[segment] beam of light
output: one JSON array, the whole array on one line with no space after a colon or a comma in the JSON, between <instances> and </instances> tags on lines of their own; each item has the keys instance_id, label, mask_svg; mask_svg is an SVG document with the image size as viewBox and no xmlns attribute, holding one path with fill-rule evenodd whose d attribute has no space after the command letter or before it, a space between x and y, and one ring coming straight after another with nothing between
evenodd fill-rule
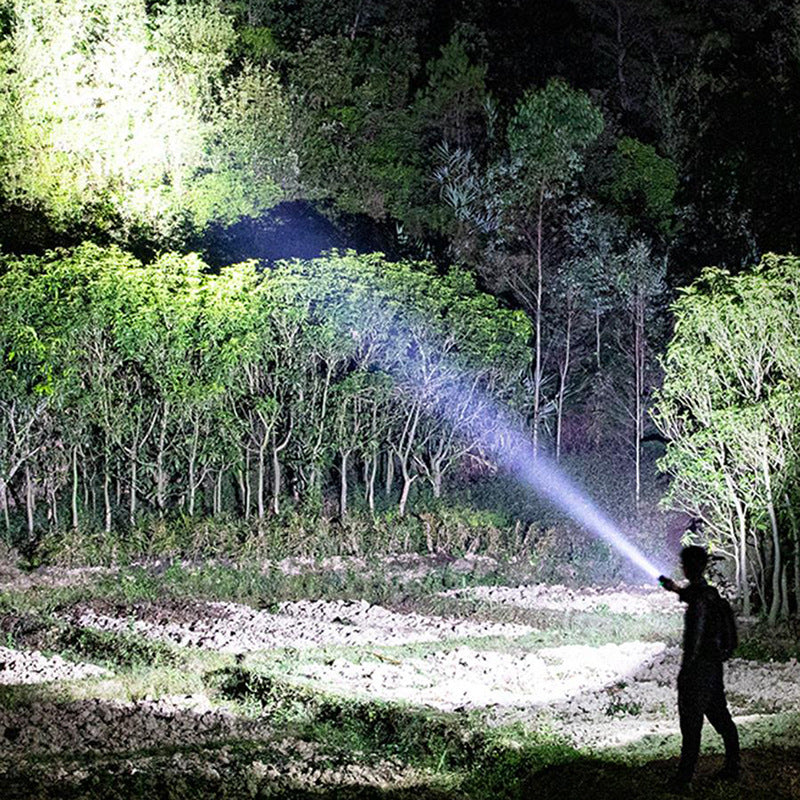
<instances>
[{"instance_id":1,"label":"beam of light","mask_svg":"<svg viewBox=\"0 0 800 800\"><path fill-rule=\"evenodd\" d=\"M442 421L473 444L476 450L491 457L496 465L511 475L524 486L548 501L590 533L606 542L623 557L653 580L665 573L628 540L616 524L600 510L587 494L554 463L540 452L535 457L528 432L510 408L495 402L490 393L480 389L478 375L472 375L445 351L435 356L423 355L420 348L416 347L406 351L399 367L401 382L427 415ZM419 342L419 336L427 326L424 319L398 309L395 302L383 322L387 330L392 330L401 341ZM380 318L382 305L377 296L371 301L372 309ZM362 294L359 310L364 311Z\"/></svg>"},{"instance_id":2,"label":"beam of light","mask_svg":"<svg viewBox=\"0 0 800 800\"><path fill-rule=\"evenodd\" d=\"M548 501L590 533L606 542L623 557L653 580L666 573L629 541L616 524L597 507L590 497L549 458L540 452L534 456L532 444L523 426L513 421L509 410L498 405L484 393L476 390L475 384L452 380L442 390L438 401L429 405L427 412L438 415L457 428L464 426L464 421L469 420L470 435L484 453L490 454L496 465L511 475L520 483Z\"/></svg>"},{"instance_id":3,"label":"beam of light","mask_svg":"<svg viewBox=\"0 0 800 800\"><path fill-rule=\"evenodd\" d=\"M604 540L621 555L653 579L657 579L664 571L647 558L592 501L588 496L553 463L540 453L534 460L532 452L517 447L506 451L496 451L497 460L516 478L570 517L588 531Z\"/></svg>"}]
</instances>

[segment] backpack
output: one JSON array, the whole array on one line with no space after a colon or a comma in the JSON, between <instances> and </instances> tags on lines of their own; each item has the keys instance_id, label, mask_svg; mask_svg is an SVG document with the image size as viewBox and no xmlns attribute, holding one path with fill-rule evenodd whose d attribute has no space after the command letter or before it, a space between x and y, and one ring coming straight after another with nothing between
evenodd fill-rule
<instances>
[{"instance_id":1,"label":"backpack","mask_svg":"<svg viewBox=\"0 0 800 800\"><path fill-rule=\"evenodd\" d=\"M715 602L717 621L716 637L720 655L723 661L728 661L738 646L738 637L735 618L732 608L729 602L717 592Z\"/></svg>"}]
</instances>

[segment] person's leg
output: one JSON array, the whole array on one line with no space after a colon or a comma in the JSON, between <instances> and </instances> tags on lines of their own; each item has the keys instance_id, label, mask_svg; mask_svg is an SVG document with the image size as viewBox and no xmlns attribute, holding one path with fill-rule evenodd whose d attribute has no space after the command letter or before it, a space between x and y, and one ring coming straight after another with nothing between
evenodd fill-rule
<instances>
[{"instance_id":1,"label":"person's leg","mask_svg":"<svg viewBox=\"0 0 800 800\"><path fill-rule=\"evenodd\" d=\"M720 776L734 778L738 777L740 766L740 751L738 731L729 711L725 696L722 674L722 666L720 663L718 673L715 674L706 714L712 726L723 739L725 747L725 766Z\"/></svg>"},{"instance_id":2,"label":"person's leg","mask_svg":"<svg viewBox=\"0 0 800 800\"><path fill-rule=\"evenodd\" d=\"M693 775L699 754L704 712L704 688L702 680L696 673L683 671L679 674L678 683L678 706L682 744L680 761L675 779L676 783L689 783Z\"/></svg>"}]
</instances>

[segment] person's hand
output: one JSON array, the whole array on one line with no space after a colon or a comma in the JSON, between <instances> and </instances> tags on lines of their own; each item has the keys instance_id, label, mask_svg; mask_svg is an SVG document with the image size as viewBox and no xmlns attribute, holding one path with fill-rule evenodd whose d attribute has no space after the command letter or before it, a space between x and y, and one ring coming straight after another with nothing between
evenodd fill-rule
<instances>
[{"instance_id":1,"label":"person's hand","mask_svg":"<svg viewBox=\"0 0 800 800\"><path fill-rule=\"evenodd\" d=\"M669 591L677 593L679 589L678 585L670 578L662 575L663 576L659 576L658 581L663 588Z\"/></svg>"}]
</instances>

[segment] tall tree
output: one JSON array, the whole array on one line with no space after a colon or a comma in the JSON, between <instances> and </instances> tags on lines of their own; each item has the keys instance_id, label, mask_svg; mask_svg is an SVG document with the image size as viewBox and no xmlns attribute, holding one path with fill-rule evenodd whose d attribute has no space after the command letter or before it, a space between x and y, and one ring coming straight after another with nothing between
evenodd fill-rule
<instances>
[{"instance_id":1,"label":"tall tree","mask_svg":"<svg viewBox=\"0 0 800 800\"><path fill-rule=\"evenodd\" d=\"M798 558L795 517L800 422L800 344L795 321L798 315L800 263L795 257L767 256L753 269L734 277L722 269L706 269L700 280L683 292L675 305L676 331L667 351L665 380L656 405L656 420L670 441L661 466L674 477L668 501L705 521L707 535L735 558L737 581L747 604L751 579L768 609L771 623L788 612L788 565L792 552L791 537L795 536L794 559ZM795 561L795 576L800 567Z\"/></svg>"},{"instance_id":2,"label":"tall tree","mask_svg":"<svg viewBox=\"0 0 800 800\"><path fill-rule=\"evenodd\" d=\"M0 161L0 188L6 202L35 205L49 216L55 226L90 225L111 237L123 237L142 226L154 238L178 237L187 224L201 229L211 220L228 220L268 208L290 191L295 161L288 145L288 109L277 81L269 65L238 67L231 58L236 36L230 19L214 0L158 4L150 17L145 0L104 0L91 4L78 0L11 0L11 30L0 51L0 140L4 156Z\"/></svg>"}]
</instances>

